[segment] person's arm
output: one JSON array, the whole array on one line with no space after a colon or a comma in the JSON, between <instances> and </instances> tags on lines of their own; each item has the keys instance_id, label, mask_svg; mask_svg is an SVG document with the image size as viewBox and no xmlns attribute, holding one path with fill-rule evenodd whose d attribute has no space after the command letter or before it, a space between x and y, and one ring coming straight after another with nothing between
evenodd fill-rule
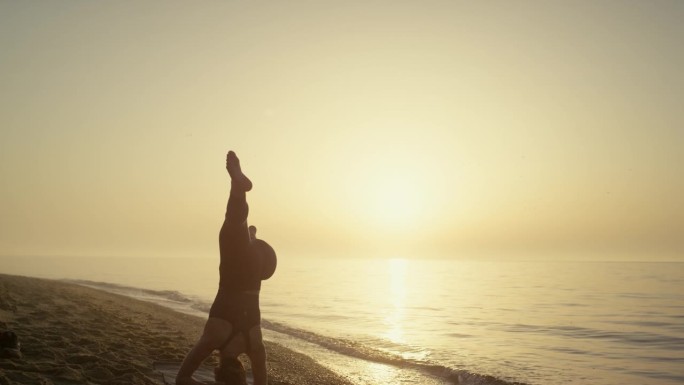
<instances>
[{"instance_id":1,"label":"person's arm","mask_svg":"<svg viewBox=\"0 0 684 385\"><path fill-rule=\"evenodd\" d=\"M266 358L266 352L265 347L263 342L260 338L259 340L254 342L248 355L250 359L254 380L254 385L267 385L268 383L267 377Z\"/></svg>"}]
</instances>

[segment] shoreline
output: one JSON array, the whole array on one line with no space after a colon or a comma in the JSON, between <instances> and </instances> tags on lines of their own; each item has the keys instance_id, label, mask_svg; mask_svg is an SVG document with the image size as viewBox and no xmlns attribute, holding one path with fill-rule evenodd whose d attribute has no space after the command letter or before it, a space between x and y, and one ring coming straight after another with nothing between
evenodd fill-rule
<instances>
[{"instance_id":1,"label":"shoreline","mask_svg":"<svg viewBox=\"0 0 684 385\"><path fill-rule=\"evenodd\" d=\"M160 305L71 283L46 279L0 274L0 330L13 330L18 335L23 357L19 359L0 359L0 383L13 384L40 383L48 384L66 382L75 384L150 385L162 384L161 376L153 369L153 363L159 361L181 361L200 335L205 322L203 318L178 312ZM348 380L317 363L310 357L269 341L265 341L268 357L269 385L353 385ZM205 365L214 366L217 359L214 355L205 361Z\"/></svg>"}]
</instances>

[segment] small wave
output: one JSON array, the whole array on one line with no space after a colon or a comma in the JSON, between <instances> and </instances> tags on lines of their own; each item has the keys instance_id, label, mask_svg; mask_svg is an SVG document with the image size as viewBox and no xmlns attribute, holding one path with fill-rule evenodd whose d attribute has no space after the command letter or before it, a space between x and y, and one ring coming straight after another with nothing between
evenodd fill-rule
<instances>
[{"instance_id":1,"label":"small wave","mask_svg":"<svg viewBox=\"0 0 684 385\"><path fill-rule=\"evenodd\" d=\"M474 337L474 336L470 334L458 333L448 333L447 335L451 337L458 338L470 338Z\"/></svg>"},{"instance_id":2,"label":"small wave","mask_svg":"<svg viewBox=\"0 0 684 385\"><path fill-rule=\"evenodd\" d=\"M658 347L676 350L681 350L684 345L684 338L660 333L640 331L635 331L623 332L614 330L600 329L568 325L556 326L525 324L512 324L510 325L500 325L502 329L508 332L519 333L533 333L545 335L567 337L575 339L600 340L604 340L631 346L648 347ZM664 325L658 324L661 330L665 330ZM624 321L615 322L621 324L628 323Z\"/></svg>"},{"instance_id":3,"label":"small wave","mask_svg":"<svg viewBox=\"0 0 684 385\"><path fill-rule=\"evenodd\" d=\"M501 379L493 376L470 372L466 369L452 368L436 364L432 364L426 361L407 358L408 356L390 352L385 349L381 349L370 347L359 342L338 338L333 338L320 335L313 332L292 327L276 322L262 320L262 326L267 329L288 335L323 347L338 353L368 361L396 366L402 368L409 368L421 371L428 374L442 378L451 383L462 385L526 385L525 383Z\"/></svg>"},{"instance_id":4,"label":"small wave","mask_svg":"<svg viewBox=\"0 0 684 385\"><path fill-rule=\"evenodd\" d=\"M134 298L163 305L185 313L195 314L200 313L208 313L210 308L211 303L194 298L189 297L180 292L171 290L157 290L140 288L111 283L86 280L64 280L68 282Z\"/></svg>"}]
</instances>

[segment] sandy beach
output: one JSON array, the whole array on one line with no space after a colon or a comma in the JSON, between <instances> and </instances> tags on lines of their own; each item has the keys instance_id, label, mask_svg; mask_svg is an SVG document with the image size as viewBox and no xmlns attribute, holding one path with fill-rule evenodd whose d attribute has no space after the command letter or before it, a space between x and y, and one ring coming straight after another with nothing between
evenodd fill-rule
<instances>
[{"instance_id":1,"label":"sandy beach","mask_svg":"<svg viewBox=\"0 0 684 385\"><path fill-rule=\"evenodd\" d=\"M64 282L16 276L0 275L0 330L12 330L18 335L23 357L19 359L0 358L0 384L162 384L161 376L152 369L155 361L181 361L201 332L205 319L176 312L158 305ZM348 381L314 362L311 358L267 341L269 383L277 385L304 385L309 384L350 385ZM211 366L215 365L215 357L211 357L204 364Z\"/></svg>"}]
</instances>

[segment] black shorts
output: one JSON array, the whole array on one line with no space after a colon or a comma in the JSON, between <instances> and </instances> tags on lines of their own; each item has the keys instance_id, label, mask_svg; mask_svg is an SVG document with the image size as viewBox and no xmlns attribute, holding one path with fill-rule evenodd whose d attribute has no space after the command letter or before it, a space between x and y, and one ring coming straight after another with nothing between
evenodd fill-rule
<instances>
[{"instance_id":1,"label":"black shorts","mask_svg":"<svg viewBox=\"0 0 684 385\"><path fill-rule=\"evenodd\" d=\"M247 332L254 326L260 324L259 295L228 290L220 288L209 312L209 316L221 319L230 322L234 328L234 332Z\"/></svg>"}]
</instances>

